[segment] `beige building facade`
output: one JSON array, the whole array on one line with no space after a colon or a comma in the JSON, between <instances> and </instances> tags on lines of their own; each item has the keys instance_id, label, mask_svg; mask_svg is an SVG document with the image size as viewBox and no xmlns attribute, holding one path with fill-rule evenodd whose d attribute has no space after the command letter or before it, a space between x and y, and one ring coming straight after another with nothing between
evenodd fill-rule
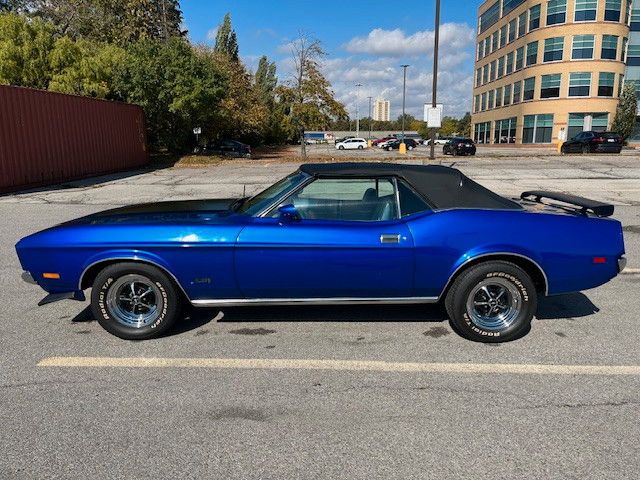
<instances>
[{"instance_id":1,"label":"beige building facade","mask_svg":"<svg viewBox=\"0 0 640 480\"><path fill-rule=\"evenodd\" d=\"M380 98L376 98L373 108L373 121L390 121L390 101Z\"/></svg>"},{"instance_id":2,"label":"beige building facade","mask_svg":"<svg viewBox=\"0 0 640 480\"><path fill-rule=\"evenodd\" d=\"M624 79L626 51L628 47L631 0L488 0L479 7L472 115L472 134L476 143L554 144L571 138L583 130L610 130Z\"/></svg>"}]
</instances>

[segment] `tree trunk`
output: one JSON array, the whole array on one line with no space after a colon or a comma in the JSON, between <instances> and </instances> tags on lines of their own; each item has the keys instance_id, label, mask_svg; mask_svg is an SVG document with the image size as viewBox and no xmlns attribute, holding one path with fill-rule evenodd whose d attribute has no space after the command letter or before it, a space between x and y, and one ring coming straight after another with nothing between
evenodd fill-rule
<instances>
[{"instance_id":1,"label":"tree trunk","mask_svg":"<svg viewBox=\"0 0 640 480\"><path fill-rule=\"evenodd\" d=\"M301 134L300 138L301 144L301 157L306 159L307 157L306 151L306 147L304 135L304 130L301 130Z\"/></svg>"}]
</instances>

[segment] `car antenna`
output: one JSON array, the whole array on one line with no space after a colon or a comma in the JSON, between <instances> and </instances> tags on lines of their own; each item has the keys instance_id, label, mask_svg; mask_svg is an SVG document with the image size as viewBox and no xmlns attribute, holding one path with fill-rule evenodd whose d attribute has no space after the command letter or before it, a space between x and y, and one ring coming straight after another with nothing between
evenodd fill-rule
<instances>
[{"instance_id":1,"label":"car antenna","mask_svg":"<svg viewBox=\"0 0 640 480\"><path fill-rule=\"evenodd\" d=\"M245 198L246 196L246 184L244 184L243 187L243 193L242 197Z\"/></svg>"}]
</instances>

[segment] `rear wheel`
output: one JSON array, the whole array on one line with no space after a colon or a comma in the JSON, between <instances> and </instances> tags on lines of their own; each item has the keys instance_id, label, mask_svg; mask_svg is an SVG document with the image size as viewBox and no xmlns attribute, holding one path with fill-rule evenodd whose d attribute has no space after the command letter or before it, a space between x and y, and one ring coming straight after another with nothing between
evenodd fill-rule
<instances>
[{"instance_id":1,"label":"rear wheel","mask_svg":"<svg viewBox=\"0 0 640 480\"><path fill-rule=\"evenodd\" d=\"M591 153L591 151L588 145L583 145L582 148L582 153L585 154Z\"/></svg>"},{"instance_id":2,"label":"rear wheel","mask_svg":"<svg viewBox=\"0 0 640 480\"><path fill-rule=\"evenodd\" d=\"M561 153L563 154L567 154L567 148L565 144L564 143L561 147Z\"/></svg>"},{"instance_id":3,"label":"rear wheel","mask_svg":"<svg viewBox=\"0 0 640 480\"><path fill-rule=\"evenodd\" d=\"M341 145L337 148L339 148L339 150L344 150L344 146Z\"/></svg>"},{"instance_id":4,"label":"rear wheel","mask_svg":"<svg viewBox=\"0 0 640 480\"><path fill-rule=\"evenodd\" d=\"M410 145L408 145L407 148L408 150L412 150L414 147Z\"/></svg>"},{"instance_id":5,"label":"rear wheel","mask_svg":"<svg viewBox=\"0 0 640 480\"><path fill-rule=\"evenodd\" d=\"M103 328L114 335L124 339L139 340L154 338L166 332L176 321L181 311L181 298L172 279L158 268L145 264L127 262L110 265L100 272L94 281L91 296L91 306L93 314Z\"/></svg>"},{"instance_id":6,"label":"rear wheel","mask_svg":"<svg viewBox=\"0 0 640 480\"><path fill-rule=\"evenodd\" d=\"M449 315L452 327L463 336L475 341L486 342L505 342L519 337L528 330L537 306L537 292L529 275L516 265L505 261L490 261L471 267L457 278L449 291L445 300L445 306Z\"/></svg>"},{"instance_id":7,"label":"rear wheel","mask_svg":"<svg viewBox=\"0 0 640 480\"><path fill-rule=\"evenodd\" d=\"M393 147L389 146L388 148L387 146L387 151L392 151L393 149Z\"/></svg>"},{"instance_id":8,"label":"rear wheel","mask_svg":"<svg viewBox=\"0 0 640 480\"><path fill-rule=\"evenodd\" d=\"M359 150L363 150L364 147L361 145L359 145L358 148Z\"/></svg>"}]
</instances>

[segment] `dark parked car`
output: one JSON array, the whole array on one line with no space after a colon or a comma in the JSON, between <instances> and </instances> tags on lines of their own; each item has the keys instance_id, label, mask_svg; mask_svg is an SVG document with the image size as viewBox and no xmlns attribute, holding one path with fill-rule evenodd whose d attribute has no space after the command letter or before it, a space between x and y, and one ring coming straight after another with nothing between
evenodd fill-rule
<instances>
[{"instance_id":1,"label":"dark parked car","mask_svg":"<svg viewBox=\"0 0 640 480\"><path fill-rule=\"evenodd\" d=\"M447 141L447 142L443 147L443 152L445 155L449 153L453 155L475 155L476 151L476 146L474 142L471 138L458 137L454 137Z\"/></svg>"},{"instance_id":2,"label":"dark parked car","mask_svg":"<svg viewBox=\"0 0 640 480\"><path fill-rule=\"evenodd\" d=\"M251 153L250 146L236 140L224 139L220 140L216 140L206 145L205 151L225 155L244 157L250 157Z\"/></svg>"},{"instance_id":3,"label":"dark parked car","mask_svg":"<svg viewBox=\"0 0 640 480\"><path fill-rule=\"evenodd\" d=\"M16 246L25 281L39 284L48 294L39 304L65 299L85 300L84 290L90 288L93 315L106 330L125 339L156 338L182 319L181 305L224 308L235 305L286 305L443 303L454 328L469 339L486 342L510 341L526 333L536 309L538 295L557 295L596 287L615 277L626 265L622 225L611 217L614 206L571 195L541 191L524 192L519 200L503 198L450 167L376 163L304 164L295 172L251 198L174 201L117 208L67 222L21 239ZM30 312L31 321L48 322Z\"/></svg>"},{"instance_id":4,"label":"dark parked car","mask_svg":"<svg viewBox=\"0 0 640 480\"><path fill-rule=\"evenodd\" d=\"M620 153L622 149L622 138L617 132L605 132L583 131L570 140L564 143L561 148L562 153L579 152L585 153L602 152L607 152Z\"/></svg>"},{"instance_id":5,"label":"dark parked car","mask_svg":"<svg viewBox=\"0 0 640 480\"><path fill-rule=\"evenodd\" d=\"M398 139L394 141L385 146L384 148L389 151L400 148L400 144L403 143L402 139ZM406 145L407 150L411 150L417 147L418 145L416 141L410 138L405 138L404 142Z\"/></svg>"}]
</instances>

